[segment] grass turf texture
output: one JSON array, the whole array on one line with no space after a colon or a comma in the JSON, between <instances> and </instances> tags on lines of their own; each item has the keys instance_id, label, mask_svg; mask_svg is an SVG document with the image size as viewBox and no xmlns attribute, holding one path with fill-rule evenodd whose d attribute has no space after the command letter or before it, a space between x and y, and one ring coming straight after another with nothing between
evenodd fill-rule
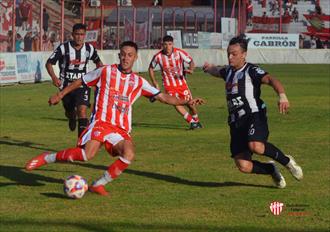
<instances>
[{"instance_id":1,"label":"grass turf texture","mask_svg":"<svg viewBox=\"0 0 330 232\"><path fill-rule=\"evenodd\" d=\"M179 231L314 231L328 231L330 222L329 176L329 82L330 74L328 65L262 65L265 69L282 81L291 104L290 114L285 116L280 115L277 110L277 98L271 87L262 86L262 98L267 102L270 131L270 141L286 152L293 155L302 166L305 174L303 181L299 182L293 179L286 169L280 167L287 181L287 188L282 190L275 188L269 176L240 174L229 155L229 135L226 123L227 115L223 81L209 76L198 70L188 79L193 95L202 97L208 101L206 105L199 107L199 113L204 129L193 131L186 130L188 126L172 107L158 102L152 104L142 97L134 106L133 127L133 136L136 147L136 159L119 178L106 187L112 196L108 198L88 193L80 200L70 200L63 195L63 179L72 174L82 175L90 182L101 175L108 165L114 160L103 150L92 160L87 163L65 164L53 164L32 172L26 172L23 168L26 161L45 150L54 151L75 146L76 134L69 131L62 106L48 108L47 99L56 89L49 83L20 85L1 87L1 119L0 154L1 164L0 189L1 205L0 231ZM270 202L277 200L286 204L280 216L273 216L269 209ZM260 157L254 157L260 160L268 160Z\"/></svg>"}]
</instances>

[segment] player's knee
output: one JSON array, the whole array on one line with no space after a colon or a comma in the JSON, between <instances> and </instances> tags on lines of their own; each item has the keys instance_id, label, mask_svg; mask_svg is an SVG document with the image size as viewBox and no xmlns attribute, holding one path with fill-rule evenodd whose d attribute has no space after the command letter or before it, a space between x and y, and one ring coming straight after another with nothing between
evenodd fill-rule
<instances>
[{"instance_id":1,"label":"player's knee","mask_svg":"<svg viewBox=\"0 0 330 232\"><path fill-rule=\"evenodd\" d=\"M252 169L252 163L249 161L243 160L239 160L241 161L236 161L236 165L240 172L245 173L251 173Z\"/></svg>"},{"instance_id":2,"label":"player's knee","mask_svg":"<svg viewBox=\"0 0 330 232\"><path fill-rule=\"evenodd\" d=\"M79 107L77 110L78 119L79 118L87 118L87 111L86 107Z\"/></svg>"},{"instance_id":3,"label":"player's knee","mask_svg":"<svg viewBox=\"0 0 330 232\"><path fill-rule=\"evenodd\" d=\"M249 142L248 146L249 146L250 151L256 154L259 154L260 155L264 153L264 148L265 150L264 144L260 142Z\"/></svg>"}]
</instances>

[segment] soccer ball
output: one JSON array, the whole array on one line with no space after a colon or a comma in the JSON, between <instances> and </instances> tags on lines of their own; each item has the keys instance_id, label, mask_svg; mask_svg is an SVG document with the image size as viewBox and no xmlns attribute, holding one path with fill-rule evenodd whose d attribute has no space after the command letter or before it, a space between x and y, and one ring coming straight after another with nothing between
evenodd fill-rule
<instances>
[{"instance_id":1,"label":"soccer ball","mask_svg":"<svg viewBox=\"0 0 330 232\"><path fill-rule=\"evenodd\" d=\"M73 175L68 177L67 177L64 182L64 192L69 198L78 199L83 197L85 193L88 189L88 185L86 180L82 177L78 175Z\"/></svg>"}]
</instances>

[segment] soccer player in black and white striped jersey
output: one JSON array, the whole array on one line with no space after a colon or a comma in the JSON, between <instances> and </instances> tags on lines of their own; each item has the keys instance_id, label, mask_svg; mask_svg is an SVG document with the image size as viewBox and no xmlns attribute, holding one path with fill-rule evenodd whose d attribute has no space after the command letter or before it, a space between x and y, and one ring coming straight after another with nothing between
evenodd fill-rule
<instances>
[{"instance_id":1,"label":"soccer player in black and white striped jersey","mask_svg":"<svg viewBox=\"0 0 330 232\"><path fill-rule=\"evenodd\" d=\"M246 62L248 40L243 36L239 36L231 39L227 51L229 65L221 67L205 63L203 69L206 72L214 76L224 79L229 116L228 121L230 128L231 142L230 147L232 155L239 170L244 173L266 174L271 175L278 188L284 188L286 185L285 179L272 162L266 163L260 162L252 159L253 153L269 157L286 167L297 180L303 179L303 173L301 168L295 161L292 156L286 155L278 148L267 141L269 133L266 112L266 106L260 97L261 93L261 85L264 84L270 85L279 96L279 100L278 105L280 113L285 114L288 112L289 104L284 88L281 82L256 65Z\"/></svg>"},{"instance_id":2,"label":"soccer player in black and white striped jersey","mask_svg":"<svg viewBox=\"0 0 330 232\"><path fill-rule=\"evenodd\" d=\"M75 80L79 79L87 73L87 66L90 59L95 63L97 67L101 67L103 64L99 57L95 48L90 44L84 42L86 31L86 25L79 23L73 26L72 35L74 41L68 41L60 44L48 59L46 65L47 70L52 79L54 85L60 89L60 90L71 84ZM83 84L81 87L63 98L62 101L65 111L65 115L69 120L69 127L71 131L74 131L76 127L76 117L78 117L78 138L88 125L87 109L90 105L90 88ZM59 77L55 74L53 67L58 60L60 72Z\"/></svg>"}]
</instances>

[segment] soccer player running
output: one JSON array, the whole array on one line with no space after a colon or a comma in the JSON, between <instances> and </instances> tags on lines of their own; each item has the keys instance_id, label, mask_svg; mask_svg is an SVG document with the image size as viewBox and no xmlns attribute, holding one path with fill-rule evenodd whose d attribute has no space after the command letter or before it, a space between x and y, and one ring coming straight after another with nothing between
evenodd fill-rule
<instances>
[{"instance_id":1,"label":"soccer player running","mask_svg":"<svg viewBox=\"0 0 330 232\"><path fill-rule=\"evenodd\" d=\"M163 48L159 53L155 54L149 66L149 75L151 79L153 86L160 90L158 83L155 78L154 70L157 65L159 65L161 69L163 86L164 86L165 92L172 96L176 97L180 99L188 100L192 99L192 94L188 87L185 75L188 74L192 74L195 67L192 57L186 52L181 49L174 47L173 42L173 37L168 35L163 38ZM175 108L179 114L181 114L184 118L190 125L190 129L203 128L199 120L197 110L194 105L187 105L189 112L187 111L185 107L181 105L177 105ZM184 62L189 64L188 70L184 68Z\"/></svg>"},{"instance_id":2,"label":"soccer player running","mask_svg":"<svg viewBox=\"0 0 330 232\"><path fill-rule=\"evenodd\" d=\"M54 85L60 89L62 89L69 85L74 81L80 78L86 74L89 60L91 60L95 63L97 67L101 67L103 65L99 57L95 48L90 44L84 42L86 31L86 25L78 23L73 26L72 35L74 41L68 41L59 45L46 62L46 68L52 80ZM71 131L75 131L77 123L75 118L78 117L78 138L88 125L87 109L90 105L90 88L83 83L79 88L64 97L62 101L66 116L69 120L69 127ZM59 78L55 73L53 67L58 61L59 65L60 73Z\"/></svg>"},{"instance_id":3,"label":"soccer player running","mask_svg":"<svg viewBox=\"0 0 330 232\"><path fill-rule=\"evenodd\" d=\"M279 96L278 108L281 114L287 114L289 107L289 103L283 86L280 81L276 79L259 67L246 61L248 42L243 35L231 39L227 50L229 65L220 67L205 63L203 69L207 73L225 80L225 88L229 114L228 121L230 128L231 141L230 146L231 153L239 170L244 173L267 174L272 176L274 182L278 188L284 188L286 184L285 180L272 161L268 163L260 162L252 159L252 154L254 153L272 158L287 168L297 180L303 179L303 173L301 168L295 161L292 156L286 155L278 148L267 141L269 133L267 120L265 103L260 99L261 91L261 85L264 84L270 85Z\"/></svg>"},{"instance_id":4,"label":"soccer player running","mask_svg":"<svg viewBox=\"0 0 330 232\"><path fill-rule=\"evenodd\" d=\"M83 84L97 87L97 92L95 106L95 110L91 118L91 123L79 139L77 147L63 150L56 153L50 153L46 152L30 160L26 165L26 169L30 171L46 164L57 162L87 161L93 158L97 153L103 144L108 152L113 156L120 156L117 160L109 166L102 176L89 187L90 191L103 195L109 195L104 186L120 175L128 166L133 161L135 154L133 143L130 135L132 119L132 105L141 95L149 98L151 101L158 100L163 103L174 105L189 105L202 104L203 100L198 98L188 100L178 99L167 94L161 92L150 84L144 79L131 71L134 63L137 59L137 46L134 42L126 41L121 44L119 53L120 65L115 64L104 66L88 73L84 76L51 97L49 100L49 105L55 105L68 94L78 88Z\"/></svg>"}]
</instances>

